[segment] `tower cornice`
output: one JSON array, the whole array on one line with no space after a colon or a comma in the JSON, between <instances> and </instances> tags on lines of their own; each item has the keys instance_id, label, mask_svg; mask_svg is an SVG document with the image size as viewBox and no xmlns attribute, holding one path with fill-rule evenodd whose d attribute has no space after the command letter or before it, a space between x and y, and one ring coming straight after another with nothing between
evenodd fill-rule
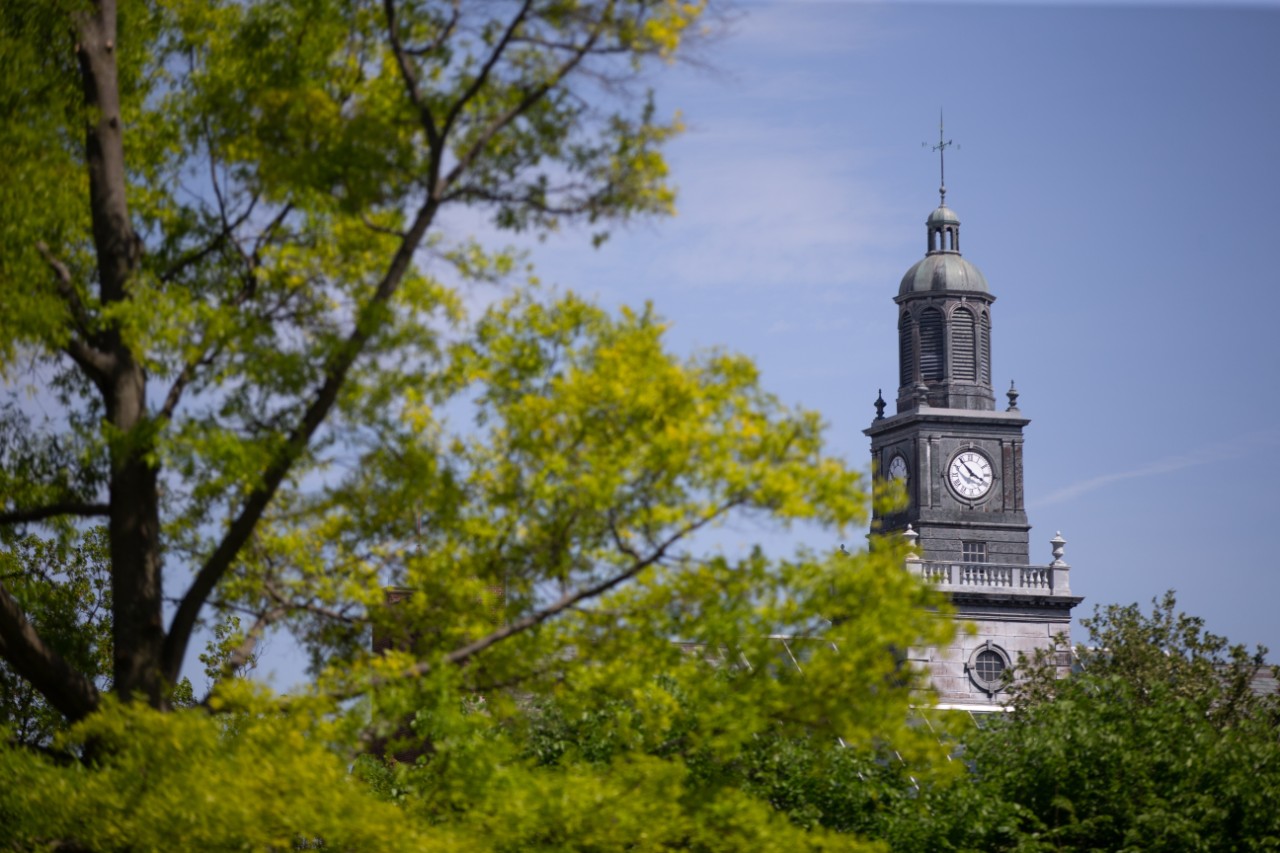
<instances>
[{"instance_id":1,"label":"tower cornice","mask_svg":"<svg viewBox=\"0 0 1280 853\"><path fill-rule=\"evenodd\" d=\"M863 430L864 435L875 436L920 423L935 423L941 425L990 426L1022 428L1032 421L1018 412L1003 412L991 410L978 410L931 407L927 405L904 411L874 422L871 426Z\"/></svg>"}]
</instances>

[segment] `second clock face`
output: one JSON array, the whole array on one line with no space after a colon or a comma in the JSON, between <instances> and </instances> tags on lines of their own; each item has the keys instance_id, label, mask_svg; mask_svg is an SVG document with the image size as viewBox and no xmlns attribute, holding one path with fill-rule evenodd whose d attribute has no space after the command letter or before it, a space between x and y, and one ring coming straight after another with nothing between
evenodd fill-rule
<instances>
[{"instance_id":1,"label":"second clock face","mask_svg":"<svg viewBox=\"0 0 1280 853\"><path fill-rule=\"evenodd\" d=\"M907 465L905 459L900 455L895 455L889 465L888 472L891 478L901 480L905 480L908 475Z\"/></svg>"},{"instance_id":2,"label":"second clock face","mask_svg":"<svg viewBox=\"0 0 1280 853\"><path fill-rule=\"evenodd\" d=\"M985 496L991 489L994 479L992 464L983 453L973 450L967 450L955 455L948 467L947 476L949 484L956 494L963 498L973 500Z\"/></svg>"}]
</instances>

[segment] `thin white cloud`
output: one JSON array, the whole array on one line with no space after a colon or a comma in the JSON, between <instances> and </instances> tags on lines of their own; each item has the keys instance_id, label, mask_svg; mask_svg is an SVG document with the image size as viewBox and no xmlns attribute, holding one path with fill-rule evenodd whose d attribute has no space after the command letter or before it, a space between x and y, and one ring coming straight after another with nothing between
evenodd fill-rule
<instances>
[{"instance_id":1,"label":"thin white cloud","mask_svg":"<svg viewBox=\"0 0 1280 853\"><path fill-rule=\"evenodd\" d=\"M747 2L736 7L737 19L730 28L730 34L736 45L758 52L789 54L802 51L808 55L840 55L874 42L880 34L872 19L865 14L854 20L839 13L821 14L824 9L837 9L841 6L873 6L877 4L861 2L810 2L775 3Z\"/></svg>"},{"instance_id":2,"label":"thin white cloud","mask_svg":"<svg viewBox=\"0 0 1280 853\"><path fill-rule=\"evenodd\" d=\"M785 130L771 127L763 116L758 123L722 125L713 132L691 134L682 148L676 170L681 177L680 214L674 227L666 233L655 271L665 278L700 287L847 283L853 271L868 272L868 261L902 241L902 230L886 223L885 210L894 204L874 196L869 186L862 186L852 165L858 158L858 151L828 143L809 144Z\"/></svg>"},{"instance_id":3,"label":"thin white cloud","mask_svg":"<svg viewBox=\"0 0 1280 853\"><path fill-rule=\"evenodd\" d=\"M1280 444L1280 431L1273 430L1247 434L1230 441L1214 444L1190 453L1169 456L1132 469L1101 475L1077 482L1052 492L1035 503L1034 509L1068 501L1118 482L1167 474L1203 465L1221 462L1245 456L1260 446Z\"/></svg>"}]
</instances>

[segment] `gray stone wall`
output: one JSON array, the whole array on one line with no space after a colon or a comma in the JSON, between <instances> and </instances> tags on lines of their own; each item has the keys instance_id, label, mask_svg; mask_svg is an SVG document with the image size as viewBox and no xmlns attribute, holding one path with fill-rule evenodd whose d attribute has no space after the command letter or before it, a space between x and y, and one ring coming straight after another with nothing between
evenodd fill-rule
<instances>
[{"instance_id":1,"label":"gray stone wall","mask_svg":"<svg viewBox=\"0 0 1280 853\"><path fill-rule=\"evenodd\" d=\"M1038 651L1052 648L1054 635L1062 635L1069 644L1070 624L1059 621L1024 621L1013 618L979 618L964 620L976 629L971 635L962 628L952 646L912 649L909 657L917 668L927 673L941 704L997 707L1010 699L1007 692L985 690L971 675L969 668L977 653L986 648L993 648L1004 655L1011 665L1016 665L1020 654L1030 658ZM1071 663L1068 656L1057 662L1065 676Z\"/></svg>"}]
</instances>

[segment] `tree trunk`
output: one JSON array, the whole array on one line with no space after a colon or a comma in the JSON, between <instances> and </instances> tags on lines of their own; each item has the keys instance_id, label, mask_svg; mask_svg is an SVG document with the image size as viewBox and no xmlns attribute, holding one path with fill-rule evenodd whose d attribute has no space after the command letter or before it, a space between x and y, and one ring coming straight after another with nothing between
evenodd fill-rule
<instances>
[{"instance_id":1,"label":"tree trunk","mask_svg":"<svg viewBox=\"0 0 1280 853\"><path fill-rule=\"evenodd\" d=\"M109 528L113 594L114 690L124 698L139 697L160 708L169 695L160 669L164 640L157 469L154 462L154 437L147 411L145 371L116 329L109 327L85 331L100 358L90 374L103 395L110 436ZM101 300L104 306L131 299L128 286L139 265L142 245L130 222L116 56L117 20L114 0L102 0L79 18L77 47L87 109L86 156L90 188L90 203Z\"/></svg>"},{"instance_id":2,"label":"tree trunk","mask_svg":"<svg viewBox=\"0 0 1280 853\"><path fill-rule=\"evenodd\" d=\"M144 370L123 352L110 402L108 420L125 434L112 449L109 526L113 592L114 691L124 698L141 697L158 709L166 704L168 692L162 673L162 654L165 640L162 616L162 584L158 498L158 469L148 460L154 451L154 444L146 410Z\"/></svg>"}]
</instances>

